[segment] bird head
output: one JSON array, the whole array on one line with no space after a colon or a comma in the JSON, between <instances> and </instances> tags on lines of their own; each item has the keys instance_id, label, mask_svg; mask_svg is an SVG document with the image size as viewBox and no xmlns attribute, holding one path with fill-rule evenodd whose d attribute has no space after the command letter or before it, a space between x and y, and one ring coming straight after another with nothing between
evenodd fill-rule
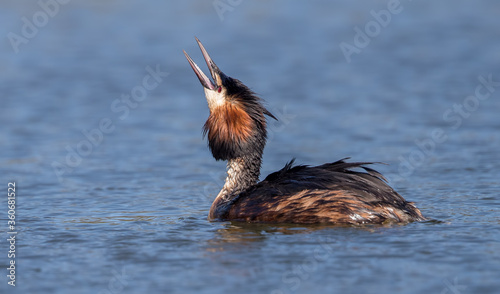
<instances>
[{"instance_id":1,"label":"bird head","mask_svg":"<svg viewBox=\"0 0 500 294\"><path fill-rule=\"evenodd\" d=\"M191 59L189 55L184 51L186 57L193 70L204 88L205 95L209 106L210 114L203 128L204 135L208 135L208 145L213 155L216 160L227 160L245 156L256 152L261 155L264 147L267 135L266 128L266 119L265 115L277 119L262 105L262 101L258 96L239 80L230 77L224 74L214 62L200 41L196 38L198 44L209 69L213 80L207 77L195 62Z\"/></svg>"}]
</instances>

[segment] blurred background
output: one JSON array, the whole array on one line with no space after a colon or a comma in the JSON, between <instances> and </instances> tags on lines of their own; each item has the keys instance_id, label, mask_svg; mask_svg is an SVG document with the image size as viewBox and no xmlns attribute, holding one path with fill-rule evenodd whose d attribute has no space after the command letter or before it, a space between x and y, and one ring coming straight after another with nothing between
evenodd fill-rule
<instances>
[{"instance_id":1,"label":"blurred background","mask_svg":"<svg viewBox=\"0 0 500 294\"><path fill-rule=\"evenodd\" d=\"M15 181L17 189L16 216L17 220L16 288L7 285L6 268L1 276L0 289L25 293L169 293L241 291L247 293L423 293L497 293L500 258L499 176L500 108L500 3L496 1L318 1L312 2L224 0L208 1L113 1L45 0L0 2L0 102L0 185ZM262 177L278 169L294 156L299 164L321 164L350 156L355 161L378 161L389 164L376 166L408 201L413 201L433 221L396 227L345 228L210 223L206 219L210 205L223 183L226 163L213 160L200 131L209 113L201 85L184 58L183 49L208 73L194 36L199 38L223 72L243 82L265 99L267 107L280 121L269 123L269 140L265 150ZM0 206L1 233L0 266L8 268L7 199Z\"/></svg>"}]
</instances>

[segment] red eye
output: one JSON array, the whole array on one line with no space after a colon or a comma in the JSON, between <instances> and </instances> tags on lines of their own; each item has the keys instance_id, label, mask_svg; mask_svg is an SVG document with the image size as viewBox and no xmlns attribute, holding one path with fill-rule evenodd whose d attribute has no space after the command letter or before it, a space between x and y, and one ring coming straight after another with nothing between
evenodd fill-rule
<instances>
[{"instance_id":1,"label":"red eye","mask_svg":"<svg viewBox=\"0 0 500 294\"><path fill-rule=\"evenodd\" d=\"M217 91L219 92L217 93L221 93L221 86L219 86Z\"/></svg>"}]
</instances>

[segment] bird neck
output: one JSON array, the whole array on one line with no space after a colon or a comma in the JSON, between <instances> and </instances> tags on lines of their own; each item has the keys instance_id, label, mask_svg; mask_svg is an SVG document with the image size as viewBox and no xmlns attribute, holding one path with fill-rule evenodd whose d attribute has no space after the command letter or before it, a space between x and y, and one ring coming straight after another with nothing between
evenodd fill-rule
<instances>
[{"instance_id":1,"label":"bird neck","mask_svg":"<svg viewBox=\"0 0 500 294\"><path fill-rule=\"evenodd\" d=\"M229 159L227 165L227 175L224 186L215 199L210 210L209 219L216 219L221 218L227 212L232 201L241 193L258 182L259 178L262 159L262 153L257 153L255 154L247 155L240 157Z\"/></svg>"}]
</instances>

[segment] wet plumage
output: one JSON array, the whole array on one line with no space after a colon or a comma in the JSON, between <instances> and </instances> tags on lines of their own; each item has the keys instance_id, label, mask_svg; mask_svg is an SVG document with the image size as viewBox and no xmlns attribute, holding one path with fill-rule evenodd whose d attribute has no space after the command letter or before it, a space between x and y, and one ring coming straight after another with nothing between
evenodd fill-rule
<instances>
[{"instance_id":1,"label":"wet plumage","mask_svg":"<svg viewBox=\"0 0 500 294\"><path fill-rule=\"evenodd\" d=\"M372 163L345 162L345 160L340 160L336 162L314 167L310 167L302 165L292 166L293 161L286 165L283 169L268 176L261 182L253 186L236 197L227 213L221 218L253 222L314 223L382 223L387 221L404 222L415 220L423 220L422 215L414 205L404 200L401 196L385 183L384 178L376 171L365 166ZM354 171L357 167L365 171Z\"/></svg>"},{"instance_id":2,"label":"wet plumage","mask_svg":"<svg viewBox=\"0 0 500 294\"><path fill-rule=\"evenodd\" d=\"M262 100L239 80L226 76L215 64L199 40L196 39L211 73L213 81L209 79L185 52L186 57L204 88L210 112L203 129L208 141L208 145L215 159L228 161L228 175L224 185L211 207L209 214L209 220L231 220L251 222L310 223L356 224L372 223L420 221L425 219L413 203L408 202L389 186L382 175L368 166L371 162L346 162L346 159L313 167L302 165L293 166L293 160L282 169L267 176L263 181L259 182L262 155L267 136L266 127L266 116L276 119L262 104Z\"/></svg>"}]
</instances>

